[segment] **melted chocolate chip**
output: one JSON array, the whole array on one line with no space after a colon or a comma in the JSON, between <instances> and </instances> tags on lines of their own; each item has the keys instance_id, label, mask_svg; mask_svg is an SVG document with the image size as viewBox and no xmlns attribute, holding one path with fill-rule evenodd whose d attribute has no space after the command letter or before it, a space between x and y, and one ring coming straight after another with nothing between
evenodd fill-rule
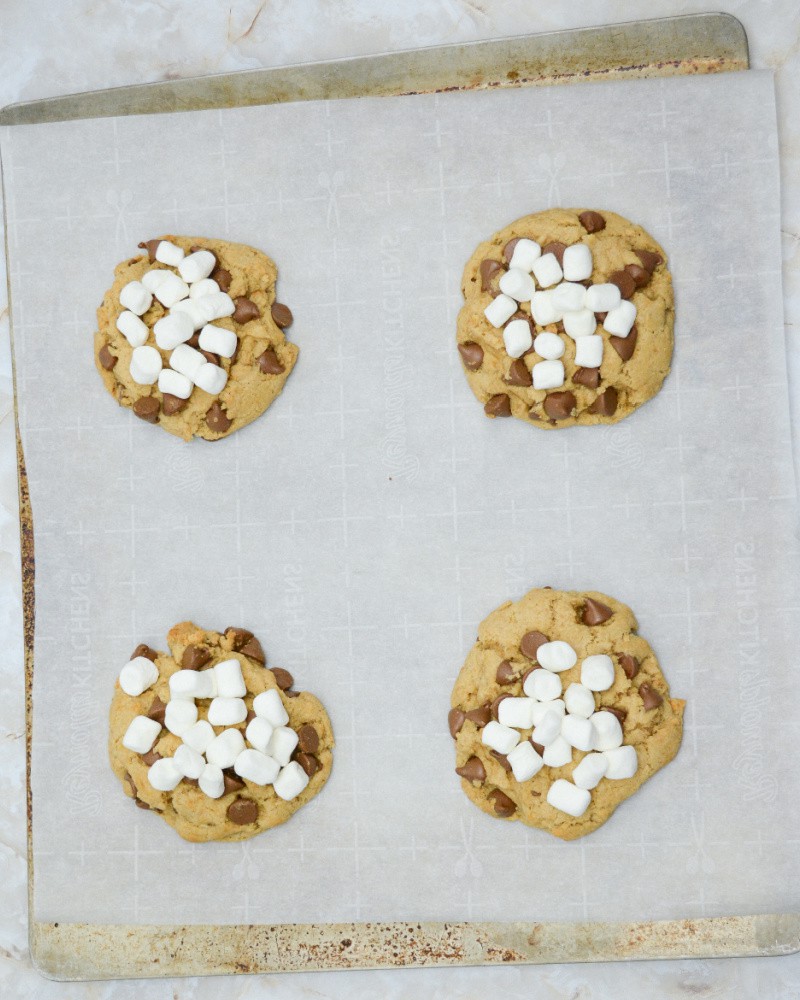
<instances>
[{"instance_id":1,"label":"melted chocolate chip","mask_svg":"<svg viewBox=\"0 0 800 1000\"><path fill-rule=\"evenodd\" d=\"M516 676L516 671L510 660L503 660L498 666L496 672L496 682L501 685L509 685L515 682Z\"/></svg>"},{"instance_id":2,"label":"melted chocolate chip","mask_svg":"<svg viewBox=\"0 0 800 1000\"><path fill-rule=\"evenodd\" d=\"M616 717L622 726L627 716L627 711L622 708L614 706L602 706L601 710L609 712Z\"/></svg>"},{"instance_id":3,"label":"melted chocolate chip","mask_svg":"<svg viewBox=\"0 0 800 1000\"><path fill-rule=\"evenodd\" d=\"M105 371L112 371L118 360L116 356L112 354L107 343L100 348L98 355L98 359L101 366Z\"/></svg>"},{"instance_id":4,"label":"melted chocolate chip","mask_svg":"<svg viewBox=\"0 0 800 1000\"><path fill-rule=\"evenodd\" d=\"M576 406L576 397L571 391L562 391L548 394L545 398L543 405L546 414L553 420L564 419L570 417Z\"/></svg>"},{"instance_id":5,"label":"melted chocolate chip","mask_svg":"<svg viewBox=\"0 0 800 1000\"><path fill-rule=\"evenodd\" d=\"M271 305L271 315L276 325L283 329L288 328L293 323L293 315L291 310L286 304L276 302Z\"/></svg>"},{"instance_id":6,"label":"melted chocolate chip","mask_svg":"<svg viewBox=\"0 0 800 1000\"><path fill-rule=\"evenodd\" d=\"M238 825L246 825L256 822L258 815L258 806L253 800L247 799L236 799L228 808L226 814L228 818L234 823Z\"/></svg>"},{"instance_id":7,"label":"melted chocolate chip","mask_svg":"<svg viewBox=\"0 0 800 1000\"><path fill-rule=\"evenodd\" d=\"M141 419L152 424L157 424L160 410L160 404L157 398L150 396L146 396L136 400L132 407L135 415Z\"/></svg>"},{"instance_id":8,"label":"melted chocolate chip","mask_svg":"<svg viewBox=\"0 0 800 1000\"><path fill-rule=\"evenodd\" d=\"M146 803L142 800L137 797L134 800L136 806L141 809L149 811L151 807Z\"/></svg>"},{"instance_id":9,"label":"melted chocolate chip","mask_svg":"<svg viewBox=\"0 0 800 1000\"><path fill-rule=\"evenodd\" d=\"M253 301L246 297L241 296L234 299L235 310L231 317L236 323L243 324L260 317L261 313L258 307Z\"/></svg>"},{"instance_id":10,"label":"melted chocolate chip","mask_svg":"<svg viewBox=\"0 0 800 1000\"><path fill-rule=\"evenodd\" d=\"M199 352L200 352L208 363L218 366L220 365L220 358L217 354L208 351L204 349L200 348Z\"/></svg>"},{"instance_id":11,"label":"melted chocolate chip","mask_svg":"<svg viewBox=\"0 0 800 1000\"><path fill-rule=\"evenodd\" d=\"M572 374L572 382L585 386L589 388L595 389L599 386L600 378L600 374L598 368L579 368Z\"/></svg>"},{"instance_id":12,"label":"melted chocolate chip","mask_svg":"<svg viewBox=\"0 0 800 1000\"><path fill-rule=\"evenodd\" d=\"M239 651L244 655L264 665L266 664L266 655L263 650L261 644L257 638L253 637L243 645Z\"/></svg>"},{"instance_id":13,"label":"melted chocolate chip","mask_svg":"<svg viewBox=\"0 0 800 1000\"><path fill-rule=\"evenodd\" d=\"M508 692L501 694L492 701L490 709L492 719L497 722L499 718L499 706L502 701L511 696Z\"/></svg>"},{"instance_id":14,"label":"melted chocolate chip","mask_svg":"<svg viewBox=\"0 0 800 1000\"><path fill-rule=\"evenodd\" d=\"M285 371L285 367L280 361L274 349L269 348L257 358L258 367L263 374L280 374Z\"/></svg>"},{"instance_id":15,"label":"melted chocolate chip","mask_svg":"<svg viewBox=\"0 0 800 1000\"><path fill-rule=\"evenodd\" d=\"M636 287L634 279L627 270L619 270L612 273L608 278L608 282L617 286L623 299L630 299Z\"/></svg>"},{"instance_id":16,"label":"melted chocolate chip","mask_svg":"<svg viewBox=\"0 0 800 1000\"><path fill-rule=\"evenodd\" d=\"M252 709L248 709L245 719L245 725L249 724L256 716L256 713Z\"/></svg>"},{"instance_id":17,"label":"melted chocolate chip","mask_svg":"<svg viewBox=\"0 0 800 1000\"><path fill-rule=\"evenodd\" d=\"M663 698L661 694L653 688L650 684L645 682L641 684L638 689L645 710L652 710L660 706L663 702Z\"/></svg>"},{"instance_id":18,"label":"melted chocolate chip","mask_svg":"<svg viewBox=\"0 0 800 1000\"><path fill-rule=\"evenodd\" d=\"M491 705L487 703L477 708L466 712L466 719L474 723L479 728L485 727L491 719Z\"/></svg>"},{"instance_id":19,"label":"melted chocolate chip","mask_svg":"<svg viewBox=\"0 0 800 1000\"><path fill-rule=\"evenodd\" d=\"M144 763L148 766L152 766L156 761L162 759L162 755L153 749L142 755L142 759Z\"/></svg>"},{"instance_id":20,"label":"melted chocolate chip","mask_svg":"<svg viewBox=\"0 0 800 1000\"><path fill-rule=\"evenodd\" d=\"M639 258L644 268L652 274L654 270L663 260L660 254L645 250L638 250L634 251Z\"/></svg>"},{"instance_id":21,"label":"melted chocolate chip","mask_svg":"<svg viewBox=\"0 0 800 1000\"><path fill-rule=\"evenodd\" d=\"M146 644L138 644L131 655L131 660L139 656L145 657L153 662L157 659L158 653Z\"/></svg>"},{"instance_id":22,"label":"melted chocolate chip","mask_svg":"<svg viewBox=\"0 0 800 1000\"><path fill-rule=\"evenodd\" d=\"M240 790L245 787L244 781L240 779L232 769L224 769L223 771L224 789L223 794L228 794Z\"/></svg>"},{"instance_id":23,"label":"melted chocolate chip","mask_svg":"<svg viewBox=\"0 0 800 1000\"><path fill-rule=\"evenodd\" d=\"M520 242L520 237L515 237L505 244L503 251L503 256L506 262L510 264L516 245Z\"/></svg>"},{"instance_id":24,"label":"melted chocolate chip","mask_svg":"<svg viewBox=\"0 0 800 1000\"><path fill-rule=\"evenodd\" d=\"M498 287L497 283L501 274L505 272L505 269L501 263L495 260L488 259L481 262L479 270L481 278L481 287L484 292L493 292L497 291Z\"/></svg>"},{"instance_id":25,"label":"melted chocolate chip","mask_svg":"<svg viewBox=\"0 0 800 1000\"><path fill-rule=\"evenodd\" d=\"M225 433L230 427L233 421L228 416L219 401L215 401L206 413L206 422L211 431L218 433Z\"/></svg>"},{"instance_id":26,"label":"melted chocolate chip","mask_svg":"<svg viewBox=\"0 0 800 1000\"><path fill-rule=\"evenodd\" d=\"M508 395L501 393L492 396L485 404L484 410L488 417L511 417L511 407Z\"/></svg>"},{"instance_id":27,"label":"melted chocolate chip","mask_svg":"<svg viewBox=\"0 0 800 1000\"><path fill-rule=\"evenodd\" d=\"M490 750L491 756L496 759L507 772L511 772L512 770L511 764L509 762L507 756L500 753L494 750Z\"/></svg>"},{"instance_id":28,"label":"melted chocolate chip","mask_svg":"<svg viewBox=\"0 0 800 1000\"><path fill-rule=\"evenodd\" d=\"M527 387L532 386L532 374L522 358L513 360L509 367L508 373L504 380L507 384L516 386Z\"/></svg>"},{"instance_id":29,"label":"melted chocolate chip","mask_svg":"<svg viewBox=\"0 0 800 1000\"><path fill-rule=\"evenodd\" d=\"M271 668L276 683L279 689L285 692L289 690L294 685L294 679L290 672L282 668Z\"/></svg>"},{"instance_id":30,"label":"melted chocolate chip","mask_svg":"<svg viewBox=\"0 0 800 1000\"><path fill-rule=\"evenodd\" d=\"M651 276L651 272L639 265L635 264L627 264L625 270L633 280L637 289L647 285Z\"/></svg>"},{"instance_id":31,"label":"melted chocolate chip","mask_svg":"<svg viewBox=\"0 0 800 1000\"><path fill-rule=\"evenodd\" d=\"M533 741L532 737L529 741L541 758L544 755L545 747L542 745Z\"/></svg>"},{"instance_id":32,"label":"melted chocolate chip","mask_svg":"<svg viewBox=\"0 0 800 1000\"><path fill-rule=\"evenodd\" d=\"M496 815L503 818L507 818L514 814L516 810L516 804L504 793L499 789L495 789L487 796L492 801L494 809Z\"/></svg>"},{"instance_id":33,"label":"melted chocolate chip","mask_svg":"<svg viewBox=\"0 0 800 1000\"><path fill-rule=\"evenodd\" d=\"M592 210L583 211L579 216L579 220L584 229L589 233L593 233L601 231L606 228L606 222L603 216L597 212Z\"/></svg>"},{"instance_id":34,"label":"melted chocolate chip","mask_svg":"<svg viewBox=\"0 0 800 1000\"><path fill-rule=\"evenodd\" d=\"M485 781L486 775L485 769L481 760L476 756L472 756L461 766L455 769L456 773L467 781L481 783Z\"/></svg>"},{"instance_id":35,"label":"melted chocolate chip","mask_svg":"<svg viewBox=\"0 0 800 1000\"><path fill-rule=\"evenodd\" d=\"M558 261L559 265L563 265L563 255L567 245L562 242L551 242L542 247L542 256L551 253L555 256Z\"/></svg>"},{"instance_id":36,"label":"melted chocolate chip","mask_svg":"<svg viewBox=\"0 0 800 1000\"><path fill-rule=\"evenodd\" d=\"M594 626L604 623L612 617L613 613L612 609L600 602L591 598L587 598L582 609L581 618L584 624L588 626Z\"/></svg>"},{"instance_id":37,"label":"melted chocolate chip","mask_svg":"<svg viewBox=\"0 0 800 1000\"><path fill-rule=\"evenodd\" d=\"M549 641L548 637L539 631L534 630L524 634L520 642L520 651L527 657L532 660L536 660L539 647Z\"/></svg>"},{"instance_id":38,"label":"melted chocolate chip","mask_svg":"<svg viewBox=\"0 0 800 1000\"><path fill-rule=\"evenodd\" d=\"M188 403L188 399L184 399L168 393L163 393L162 406L164 415L171 416L183 410Z\"/></svg>"},{"instance_id":39,"label":"melted chocolate chip","mask_svg":"<svg viewBox=\"0 0 800 1000\"><path fill-rule=\"evenodd\" d=\"M628 336L624 338L612 335L609 339L612 346L624 363L627 362L632 356L636 347L638 336L638 332L636 324L634 324Z\"/></svg>"},{"instance_id":40,"label":"melted chocolate chip","mask_svg":"<svg viewBox=\"0 0 800 1000\"><path fill-rule=\"evenodd\" d=\"M300 765L308 777L310 778L322 767L317 757L307 753L300 752L295 755L295 759Z\"/></svg>"},{"instance_id":41,"label":"melted chocolate chip","mask_svg":"<svg viewBox=\"0 0 800 1000\"><path fill-rule=\"evenodd\" d=\"M239 651L242 647L254 637L252 632L246 629L239 627L227 627L224 631L225 636L231 640L232 647L235 651Z\"/></svg>"},{"instance_id":42,"label":"melted chocolate chip","mask_svg":"<svg viewBox=\"0 0 800 1000\"><path fill-rule=\"evenodd\" d=\"M612 416L616 411L618 403L618 394L617 389L613 386L608 386L603 393L600 393L589 407L588 412L599 415L608 416Z\"/></svg>"},{"instance_id":43,"label":"melted chocolate chip","mask_svg":"<svg viewBox=\"0 0 800 1000\"><path fill-rule=\"evenodd\" d=\"M458 345L458 350L461 356L464 366L471 371L476 371L480 369L483 362L484 352L482 348L479 344L470 341Z\"/></svg>"},{"instance_id":44,"label":"melted chocolate chip","mask_svg":"<svg viewBox=\"0 0 800 1000\"><path fill-rule=\"evenodd\" d=\"M221 291L226 293L229 291L232 280L231 272L218 266L211 274L211 278L216 281Z\"/></svg>"},{"instance_id":45,"label":"melted chocolate chip","mask_svg":"<svg viewBox=\"0 0 800 1000\"><path fill-rule=\"evenodd\" d=\"M148 718L157 722L163 727L164 726L166 705L158 696L155 696L147 713Z\"/></svg>"},{"instance_id":46,"label":"melted chocolate chip","mask_svg":"<svg viewBox=\"0 0 800 1000\"><path fill-rule=\"evenodd\" d=\"M215 262L215 267L218 266L218 258L215 252L209 248L205 246L199 245L190 246L190 253L194 253L202 250L212 254L214 258Z\"/></svg>"},{"instance_id":47,"label":"melted chocolate chip","mask_svg":"<svg viewBox=\"0 0 800 1000\"><path fill-rule=\"evenodd\" d=\"M182 669L193 670L197 670L210 661L211 655L210 651L201 646L195 645L190 645L185 648L181 658L181 665Z\"/></svg>"},{"instance_id":48,"label":"melted chocolate chip","mask_svg":"<svg viewBox=\"0 0 800 1000\"><path fill-rule=\"evenodd\" d=\"M630 654L623 653L618 655L619 664L628 679L631 680L635 677L639 670L640 666L638 659Z\"/></svg>"},{"instance_id":49,"label":"melted chocolate chip","mask_svg":"<svg viewBox=\"0 0 800 1000\"><path fill-rule=\"evenodd\" d=\"M310 724L304 724L297 730L298 736L298 744L301 751L314 754L319 748L319 737L315 728Z\"/></svg>"},{"instance_id":50,"label":"melted chocolate chip","mask_svg":"<svg viewBox=\"0 0 800 1000\"><path fill-rule=\"evenodd\" d=\"M452 738L455 739L463 726L467 714L458 708L452 708L448 714L448 727Z\"/></svg>"},{"instance_id":51,"label":"melted chocolate chip","mask_svg":"<svg viewBox=\"0 0 800 1000\"><path fill-rule=\"evenodd\" d=\"M138 247L147 250L148 256L150 263L155 262L156 258L156 253L158 246L162 241L158 239L151 240L139 243Z\"/></svg>"},{"instance_id":52,"label":"melted chocolate chip","mask_svg":"<svg viewBox=\"0 0 800 1000\"><path fill-rule=\"evenodd\" d=\"M124 778L125 781L128 785L131 791L133 799L137 797L137 789L135 784L130 774L126 772Z\"/></svg>"}]
</instances>

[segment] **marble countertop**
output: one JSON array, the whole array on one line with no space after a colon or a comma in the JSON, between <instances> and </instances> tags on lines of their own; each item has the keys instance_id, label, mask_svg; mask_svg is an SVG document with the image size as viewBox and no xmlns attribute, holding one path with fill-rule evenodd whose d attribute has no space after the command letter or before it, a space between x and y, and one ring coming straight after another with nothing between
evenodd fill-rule
<instances>
[{"instance_id":1,"label":"marble countertop","mask_svg":"<svg viewBox=\"0 0 800 1000\"><path fill-rule=\"evenodd\" d=\"M100 4L79 0L4 0L0 52L0 104L91 89L515 34L704 11L708 5L686 0L652 0L644 9L616 0L533 4L526 0L403 0L390 6L375 0L294 0L110 0ZM71 998L237 998L273 996L283 998L435 997L476 998L498 993L508 997L540 997L555 1000L639 1000L644 996L790 1000L800 995L800 957L686 962L347 973L63 985L43 980L32 967L27 948L23 678L16 475L7 305L0 299L0 629L6 638L0 673L5 697L0 700L0 970L0 992L4 997ZM712 6L735 14L747 28L753 66L772 68L776 79L782 166L782 217L786 330L792 397L796 398L800 375L800 23L793 0L730 0ZM794 435L797 460L800 435Z\"/></svg>"}]
</instances>

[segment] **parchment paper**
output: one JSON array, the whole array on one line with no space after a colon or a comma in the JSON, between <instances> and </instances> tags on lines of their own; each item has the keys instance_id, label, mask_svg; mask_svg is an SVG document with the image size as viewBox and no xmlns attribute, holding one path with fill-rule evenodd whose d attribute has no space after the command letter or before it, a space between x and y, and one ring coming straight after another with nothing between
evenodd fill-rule
<instances>
[{"instance_id":1,"label":"parchment paper","mask_svg":"<svg viewBox=\"0 0 800 1000\"><path fill-rule=\"evenodd\" d=\"M645 919L787 909L796 903L798 712L796 685L797 551L782 323L775 115L771 75L752 72L715 77L287 106L18 128L3 136L19 407L33 503L37 567L33 780L36 919L148 923L320 921L386 919ZM596 833L574 844L484 816L461 793L445 722L450 689L482 617L504 600L542 585L605 591L632 605L676 695L689 699L681 754ZM678 315L674 370L657 398L618 426L542 432L516 421L488 421L466 384L453 343L462 266L478 242L520 214L560 204L611 208L641 223L667 247L675 280ZM191 845L124 797L106 761L107 711L115 677L137 642L163 647L167 628L186 617L214 629L240 623L259 634L272 664L285 666L330 709L338 743L332 778L323 793L285 826L241 845ZM94 312L117 261L135 253L137 242L167 230L224 237L263 247L280 265L279 294L293 308L300 360L281 397L263 418L223 442L183 444L115 406L91 364Z\"/></svg>"}]
</instances>

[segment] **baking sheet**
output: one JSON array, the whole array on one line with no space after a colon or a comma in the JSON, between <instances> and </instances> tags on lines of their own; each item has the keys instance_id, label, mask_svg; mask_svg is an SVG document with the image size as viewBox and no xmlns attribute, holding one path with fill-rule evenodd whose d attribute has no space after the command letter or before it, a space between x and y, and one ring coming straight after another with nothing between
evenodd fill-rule
<instances>
[{"instance_id":1,"label":"baking sheet","mask_svg":"<svg viewBox=\"0 0 800 1000\"><path fill-rule=\"evenodd\" d=\"M776 143L771 76L761 73L729 79L654 81L557 91L472 94L282 107L19 128L4 136L20 417L31 482L38 565L33 771L36 919L105 922L256 922L391 919L644 919L791 908L793 831L785 799L797 753L789 736L799 720L788 696L797 574L780 285ZM502 600L540 584L606 590L633 605L677 695L690 699L681 755L592 837L572 845L478 814L458 789L445 721L450 686L482 617ZM680 313L675 370L657 399L617 427L542 434L515 422L486 421L465 383L452 344L461 268L475 243L515 216L553 204L605 205L641 222L669 249ZM334 773L324 793L284 828L243 845L189 845L121 796L105 760L106 711L115 674L137 641L160 645L168 625L187 616L212 627L241 622L259 633L273 663L288 667L328 705L339 742ZM165 230L221 235L264 247L281 266L280 297L292 305L301 359L283 395L265 417L226 442L185 444L143 426L104 395L90 364L93 313L117 260L132 253L138 240ZM499 144L487 139L490 122L509 123Z\"/></svg>"}]
</instances>

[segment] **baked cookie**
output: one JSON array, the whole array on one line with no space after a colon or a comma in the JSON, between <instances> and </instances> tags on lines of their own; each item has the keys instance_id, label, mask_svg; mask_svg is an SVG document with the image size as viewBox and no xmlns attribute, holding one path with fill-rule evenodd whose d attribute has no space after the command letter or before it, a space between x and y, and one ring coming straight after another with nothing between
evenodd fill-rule
<instances>
[{"instance_id":1,"label":"baked cookie","mask_svg":"<svg viewBox=\"0 0 800 1000\"><path fill-rule=\"evenodd\" d=\"M681 741L684 701L672 699L651 646L637 634L637 622L629 607L601 593L557 591L547 588L530 590L520 601L504 603L480 624L477 643L470 652L453 688L448 722L456 747L456 771L469 798L489 815L523 822L568 840L583 836L603 824L622 801L675 756Z\"/></svg>"},{"instance_id":2,"label":"baked cookie","mask_svg":"<svg viewBox=\"0 0 800 1000\"><path fill-rule=\"evenodd\" d=\"M298 348L286 340L283 330L293 322L290 308L275 301L276 266L268 256L249 246L213 239L168 235L139 244L147 253L120 263L115 270L115 280L99 307L94 349L96 365L110 394L123 406L130 407L137 416L189 441L194 436L215 441L248 424L266 410L278 395L297 359Z\"/></svg>"},{"instance_id":3,"label":"baked cookie","mask_svg":"<svg viewBox=\"0 0 800 1000\"><path fill-rule=\"evenodd\" d=\"M543 428L617 422L657 393L669 371L673 347L673 291L664 251L642 228L612 212L577 209L552 209L520 218L479 246L465 267L462 284L465 303L458 316L457 345L471 387L489 417L514 416Z\"/></svg>"},{"instance_id":4,"label":"baked cookie","mask_svg":"<svg viewBox=\"0 0 800 1000\"><path fill-rule=\"evenodd\" d=\"M174 626L167 636L170 653L158 652L140 644L120 673L110 711L109 755L113 770L138 807L158 812L186 841L242 841L286 821L322 789L331 771L334 741L330 721L320 701L309 692L294 692L292 674L280 668L268 668L260 642L245 628L227 628L222 635L186 622Z\"/></svg>"}]
</instances>

